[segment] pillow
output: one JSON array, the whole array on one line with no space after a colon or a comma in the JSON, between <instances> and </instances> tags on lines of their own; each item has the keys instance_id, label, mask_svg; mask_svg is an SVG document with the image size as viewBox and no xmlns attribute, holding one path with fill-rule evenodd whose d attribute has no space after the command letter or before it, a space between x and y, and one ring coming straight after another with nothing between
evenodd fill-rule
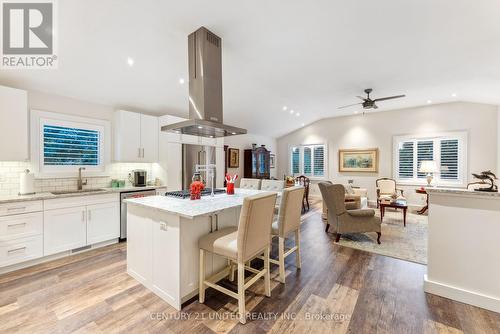
<instances>
[{"instance_id":1,"label":"pillow","mask_svg":"<svg viewBox=\"0 0 500 334\"><path fill-rule=\"evenodd\" d=\"M353 186L349 184L345 186L345 190L346 194L353 195L355 194L355 192L352 187Z\"/></svg>"}]
</instances>

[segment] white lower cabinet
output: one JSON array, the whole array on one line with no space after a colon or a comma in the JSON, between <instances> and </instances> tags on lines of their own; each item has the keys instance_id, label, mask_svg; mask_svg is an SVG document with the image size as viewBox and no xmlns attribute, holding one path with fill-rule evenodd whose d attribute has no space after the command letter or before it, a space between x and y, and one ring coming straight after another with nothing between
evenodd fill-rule
<instances>
[{"instance_id":1,"label":"white lower cabinet","mask_svg":"<svg viewBox=\"0 0 500 334\"><path fill-rule=\"evenodd\" d=\"M118 202L110 202L112 203L96 204L87 206L87 244L93 244L117 238L120 236L120 226L117 222L119 221L119 212L120 208Z\"/></svg>"},{"instance_id":2,"label":"white lower cabinet","mask_svg":"<svg viewBox=\"0 0 500 334\"><path fill-rule=\"evenodd\" d=\"M43 256L43 238L40 236L34 236L32 237L22 238L4 241L0 242L0 267L7 266L18 263L38 258Z\"/></svg>"},{"instance_id":3,"label":"white lower cabinet","mask_svg":"<svg viewBox=\"0 0 500 334\"><path fill-rule=\"evenodd\" d=\"M50 210L44 212L44 255L48 255L85 246L87 237L86 209L85 205L80 207L76 207Z\"/></svg>"}]
</instances>

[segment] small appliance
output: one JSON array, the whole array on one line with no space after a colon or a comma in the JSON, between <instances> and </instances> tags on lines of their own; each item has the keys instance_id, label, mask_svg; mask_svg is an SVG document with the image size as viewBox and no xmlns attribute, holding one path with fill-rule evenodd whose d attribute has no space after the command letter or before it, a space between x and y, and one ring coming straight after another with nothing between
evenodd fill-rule
<instances>
[{"instance_id":1,"label":"small appliance","mask_svg":"<svg viewBox=\"0 0 500 334\"><path fill-rule=\"evenodd\" d=\"M132 178L131 183L132 181L133 186L138 187L142 187L147 185L147 171L145 170L133 170L132 173Z\"/></svg>"}]
</instances>

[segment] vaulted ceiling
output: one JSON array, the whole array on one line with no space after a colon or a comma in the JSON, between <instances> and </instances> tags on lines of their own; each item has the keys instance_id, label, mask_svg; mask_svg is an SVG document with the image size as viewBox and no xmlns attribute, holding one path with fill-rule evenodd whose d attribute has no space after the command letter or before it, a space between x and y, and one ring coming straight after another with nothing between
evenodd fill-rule
<instances>
[{"instance_id":1,"label":"vaulted ceiling","mask_svg":"<svg viewBox=\"0 0 500 334\"><path fill-rule=\"evenodd\" d=\"M493 0L409 0L342 0L275 0L263 1L217 0L154 1L150 0L74 0L58 2L58 46L59 66L57 70L0 70L0 83L18 87L72 97L92 102L158 114L188 115L188 84L179 84L179 79L187 77L187 35L202 25L223 38L223 86L225 123L245 128L254 133L279 136L321 118L350 114L360 110L356 107L338 110L338 106L358 102L354 95L361 95L364 88L374 88L373 97L407 93L407 98L379 103L380 110L405 107L458 100L500 104L500 2ZM291 115L283 106L298 112L300 116ZM133 58L134 66L128 66L127 57Z\"/></svg>"}]
</instances>

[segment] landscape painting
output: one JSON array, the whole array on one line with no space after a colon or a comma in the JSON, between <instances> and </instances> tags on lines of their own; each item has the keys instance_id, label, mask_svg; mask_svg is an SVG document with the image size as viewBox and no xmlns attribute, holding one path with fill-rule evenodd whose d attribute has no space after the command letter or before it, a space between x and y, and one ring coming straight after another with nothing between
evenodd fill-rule
<instances>
[{"instance_id":1,"label":"landscape painting","mask_svg":"<svg viewBox=\"0 0 500 334\"><path fill-rule=\"evenodd\" d=\"M378 172L378 151L377 147L372 149L343 149L339 150L339 172Z\"/></svg>"}]
</instances>

